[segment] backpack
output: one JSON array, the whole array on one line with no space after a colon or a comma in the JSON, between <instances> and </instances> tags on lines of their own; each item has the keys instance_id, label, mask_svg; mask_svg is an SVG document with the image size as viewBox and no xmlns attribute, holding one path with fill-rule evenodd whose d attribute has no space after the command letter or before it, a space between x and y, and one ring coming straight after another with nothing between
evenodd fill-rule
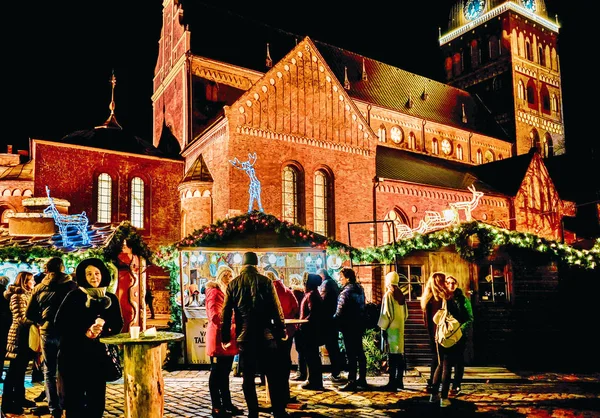
<instances>
[{"instance_id":1,"label":"backpack","mask_svg":"<svg viewBox=\"0 0 600 418\"><path fill-rule=\"evenodd\" d=\"M433 318L434 323L437 325L435 335L435 341L443 347L448 348L456 344L462 336L462 332L459 321L453 317L447 308L447 303L446 299L443 299L442 306L436 313Z\"/></svg>"}]
</instances>

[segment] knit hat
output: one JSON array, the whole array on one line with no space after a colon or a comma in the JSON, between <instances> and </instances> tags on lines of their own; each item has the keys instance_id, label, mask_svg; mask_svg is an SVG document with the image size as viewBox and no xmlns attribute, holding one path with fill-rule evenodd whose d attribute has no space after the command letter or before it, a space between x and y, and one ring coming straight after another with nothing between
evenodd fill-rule
<instances>
[{"instance_id":1,"label":"knit hat","mask_svg":"<svg viewBox=\"0 0 600 418\"><path fill-rule=\"evenodd\" d=\"M386 274L385 279L386 284L391 285L398 285L399 281L399 277L398 273L394 271L390 271L390 272Z\"/></svg>"},{"instance_id":2,"label":"knit hat","mask_svg":"<svg viewBox=\"0 0 600 418\"><path fill-rule=\"evenodd\" d=\"M321 276L320 276L316 274L308 274L308 275L305 282L305 287L309 290L316 290L319 286L321 284L322 280Z\"/></svg>"},{"instance_id":3,"label":"knit hat","mask_svg":"<svg viewBox=\"0 0 600 418\"><path fill-rule=\"evenodd\" d=\"M89 288L91 287L86 278L85 271L88 266L93 266L99 269L102 277L99 287L108 287L111 281L111 277L108 269L102 260L98 258L87 258L80 262L76 269L76 279L78 286L85 288Z\"/></svg>"},{"instance_id":4,"label":"knit hat","mask_svg":"<svg viewBox=\"0 0 600 418\"><path fill-rule=\"evenodd\" d=\"M242 264L245 265L254 265L254 266L258 265L258 257L256 253L252 252L246 252L245 254L244 252Z\"/></svg>"}]
</instances>

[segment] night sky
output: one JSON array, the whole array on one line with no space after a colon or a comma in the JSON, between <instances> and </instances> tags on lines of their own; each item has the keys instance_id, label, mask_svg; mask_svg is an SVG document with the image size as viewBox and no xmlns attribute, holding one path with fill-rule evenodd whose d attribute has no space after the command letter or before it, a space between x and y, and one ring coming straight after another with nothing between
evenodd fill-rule
<instances>
[{"instance_id":1,"label":"night sky","mask_svg":"<svg viewBox=\"0 0 600 418\"><path fill-rule=\"evenodd\" d=\"M12 144L19 149L27 149L29 138L56 140L76 130L92 128L103 123L108 117L111 91L109 80L113 69L117 78L115 113L120 124L132 133L151 142L152 114L151 99L154 68L156 63L162 16L162 0L98 0L53 2L34 0L27 2L10 2L5 19L14 23L4 26L4 91L9 93L3 105L8 112L4 121L5 131L0 152L6 152L5 144ZM312 1L290 2L265 0L236 6L233 2L211 1L206 2L285 30L338 46L436 80L442 80L442 65L437 38L440 25L444 34L452 1L445 0L384 2ZM565 0L545 0L552 15L557 14L562 26L559 37L568 151L586 151L584 126L585 101L578 97L584 93L578 72L582 63L577 41L591 31L584 21L586 14ZM394 6L394 11L382 8Z\"/></svg>"}]
</instances>

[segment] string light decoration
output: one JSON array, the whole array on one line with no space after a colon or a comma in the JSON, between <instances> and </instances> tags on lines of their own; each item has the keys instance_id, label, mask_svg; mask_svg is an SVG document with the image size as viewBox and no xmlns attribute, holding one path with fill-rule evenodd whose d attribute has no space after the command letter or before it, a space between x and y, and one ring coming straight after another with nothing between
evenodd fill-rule
<instances>
[{"instance_id":1,"label":"string light decoration","mask_svg":"<svg viewBox=\"0 0 600 418\"><path fill-rule=\"evenodd\" d=\"M495 248L510 246L531 250L546 254L555 260L571 265L579 266L586 269L596 269L600 264L600 238L596 240L594 247L589 250L580 250L563 243L539 237L533 234L507 230L476 221L472 221L427 234L416 235L412 238L381 246L362 249L351 249L350 256L354 263L393 263L396 256L403 257L414 251L427 250L436 250L453 244L462 258L470 262L477 262L490 255ZM470 242L476 236L479 245L474 245Z\"/></svg>"},{"instance_id":2,"label":"string light decoration","mask_svg":"<svg viewBox=\"0 0 600 418\"><path fill-rule=\"evenodd\" d=\"M189 247L214 246L225 240L229 240L249 232L272 230L294 242L304 244L311 247L337 252L343 252L348 253L352 247L309 230L297 224L281 220L274 216L257 210L224 220L218 220L214 224L208 225L196 230L179 242L175 244L174 248Z\"/></svg>"},{"instance_id":3,"label":"string light decoration","mask_svg":"<svg viewBox=\"0 0 600 418\"><path fill-rule=\"evenodd\" d=\"M470 185L467 189L472 192L472 197L470 201L449 203L450 209L445 209L441 213L434 211L425 211L424 219L420 220L419 225L415 228L411 228L409 225L397 222L395 224L397 234L399 239L409 239L420 234L424 234L449 227L460 223L460 213L463 212L465 220L468 222L472 221L472 212L478 205L478 203L484 194L476 190L474 185Z\"/></svg>"},{"instance_id":4,"label":"string light decoration","mask_svg":"<svg viewBox=\"0 0 600 418\"><path fill-rule=\"evenodd\" d=\"M88 227L88 220L85 211L80 214L69 214L71 215L62 214L57 210L53 199L50 195L50 188L46 185L46 191L49 202L49 206L43 210L43 213L51 215L59 229L60 234L62 238L62 243L64 247L78 246L68 236L68 230L73 227L75 227L81 236L81 246L86 246L90 244L90 241L87 229Z\"/></svg>"}]
</instances>

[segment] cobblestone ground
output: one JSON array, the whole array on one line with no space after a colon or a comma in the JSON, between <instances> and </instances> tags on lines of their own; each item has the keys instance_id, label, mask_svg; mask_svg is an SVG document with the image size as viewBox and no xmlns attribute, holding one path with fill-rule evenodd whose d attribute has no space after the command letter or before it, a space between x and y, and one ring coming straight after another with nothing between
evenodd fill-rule
<instances>
[{"instance_id":1,"label":"cobblestone ground","mask_svg":"<svg viewBox=\"0 0 600 418\"><path fill-rule=\"evenodd\" d=\"M416 372L411 372L405 379L406 390L393 393L378 390L386 381L386 377L369 377L368 381L372 386L372 390L356 392L340 392L337 386L326 380L324 391L306 391L299 388L296 382L292 382L292 392L306 407L301 410L287 410L293 418L316 417L367 417L371 418L384 417L498 417L600 417L600 375L530 374L523 379L516 381L484 382L464 381L462 394L452 399L452 406L441 409L438 404L429 403L429 396L425 391L425 379ZM187 371L165 372L165 418L186 417L210 417L211 404L208 388L208 371ZM121 381L107 385L107 405L105 417L123 417L123 387ZM232 377L231 390L234 404L246 410L241 384L242 378ZM27 389L30 400L42 391L42 385L36 382ZM257 385L259 399L265 400L265 386ZM269 412L261 412L261 417L270 417ZM23 415L30 418L34 415Z\"/></svg>"}]
</instances>

